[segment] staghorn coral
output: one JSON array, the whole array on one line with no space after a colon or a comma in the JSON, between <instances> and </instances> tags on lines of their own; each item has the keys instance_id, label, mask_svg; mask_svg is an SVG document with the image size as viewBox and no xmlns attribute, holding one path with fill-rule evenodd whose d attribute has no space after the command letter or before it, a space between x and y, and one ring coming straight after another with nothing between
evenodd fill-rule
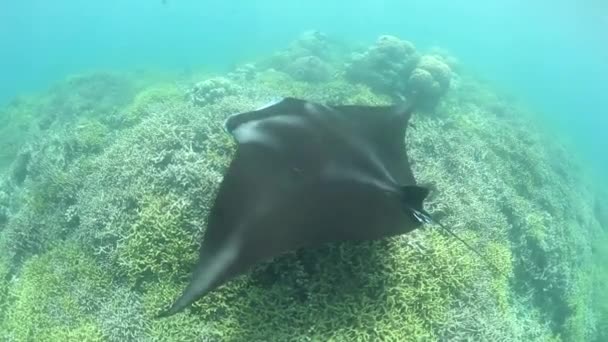
<instances>
[{"instance_id":1,"label":"staghorn coral","mask_svg":"<svg viewBox=\"0 0 608 342\"><path fill-rule=\"evenodd\" d=\"M37 128L35 123L41 109L40 101L33 95L28 97L20 97L13 100L5 107L0 110L0 172L7 169L18 155L21 148L28 138L28 133Z\"/></svg>"},{"instance_id":2,"label":"staghorn coral","mask_svg":"<svg viewBox=\"0 0 608 342\"><path fill-rule=\"evenodd\" d=\"M116 287L111 289L112 297L100 303L100 307L97 317L97 321L105 341L113 342L132 341L143 341L150 340L147 333L150 324L144 314L143 308L140 296L135 292L125 287Z\"/></svg>"},{"instance_id":3,"label":"staghorn coral","mask_svg":"<svg viewBox=\"0 0 608 342\"><path fill-rule=\"evenodd\" d=\"M186 218L188 208L191 204L174 196L164 196L160 194L144 194L143 198L137 200L136 218L128 230L127 235L116 240L116 263L125 273L129 281L134 284L138 280L149 274L155 274L164 279L177 276L176 270L183 269L190 265L195 258L197 245L193 238L193 234L182 228L187 225Z\"/></svg>"},{"instance_id":4,"label":"staghorn coral","mask_svg":"<svg viewBox=\"0 0 608 342\"><path fill-rule=\"evenodd\" d=\"M236 95L239 91L239 87L229 79L224 77L216 77L198 83L189 91L188 96L191 102L197 105L202 106L216 103L218 101L225 96Z\"/></svg>"},{"instance_id":5,"label":"staghorn coral","mask_svg":"<svg viewBox=\"0 0 608 342\"><path fill-rule=\"evenodd\" d=\"M169 84L161 84L148 87L139 92L134 98L132 103L127 106L125 112L118 115L113 118L115 120L109 120L112 127L118 129L131 126L138 123L150 113L153 111L154 106L162 105L168 103L173 103L180 102L184 95L178 90L176 86Z\"/></svg>"},{"instance_id":6,"label":"staghorn coral","mask_svg":"<svg viewBox=\"0 0 608 342\"><path fill-rule=\"evenodd\" d=\"M407 79L416 66L420 57L414 46L411 42L402 40L396 37L388 35L379 36L375 44L362 53L353 54L350 62L346 65L345 76L349 81L361 83L368 85L374 90L382 93L392 95L403 92Z\"/></svg>"},{"instance_id":7,"label":"staghorn coral","mask_svg":"<svg viewBox=\"0 0 608 342\"><path fill-rule=\"evenodd\" d=\"M343 79L338 77L331 81L325 82L320 86L305 82L297 82L290 78L287 74L272 70L268 70L259 73L254 82L247 85L253 89L256 89L256 93L247 95L256 98L266 98L271 99L280 96L291 96L305 98L318 102L336 105L343 104L359 104L386 105L392 103L389 97L373 93L369 88L363 85L346 83Z\"/></svg>"},{"instance_id":8,"label":"staghorn coral","mask_svg":"<svg viewBox=\"0 0 608 342\"><path fill-rule=\"evenodd\" d=\"M8 195L5 191L1 190L0 191L0 230L3 230L2 229L7 222L9 218L9 210L10 200Z\"/></svg>"},{"instance_id":9,"label":"staghorn coral","mask_svg":"<svg viewBox=\"0 0 608 342\"><path fill-rule=\"evenodd\" d=\"M605 266L608 262L608 251L605 247L608 243L608 235L602 234L598 234L595 238L593 244L593 257L594 263L591 274L592 276L592 290L591 294L594 298L592 308L596 316L597 328L597 332L596 341L604 341L608 336L608 271Z\"/></svg>"},{"instance_id":10,"label":"staghorn coral","mask_svg":"<svg viewBox=\"0 0 608 342\"><path fill-rule=\"evenodd\" d=\"M6 318L0 325L0 336L4 340L26 341L35 340L51 341L57 338L65 339L78 337L85 340L98 341L102 340L99 328L94 321L94 313L97 309L97 301L104 297L110 282L106 274L102 272L93 260L76 247L69 245L64 245L55 248L47 253L29 259L19 274L19 279L10 287L10 298L11 304L6 312Z\"/></svg>"},{"instance_id":11,"label":"staghorn coral","mask_svg":"<svg viewBox=\"0 0 608 342\"><path fill-rule=\"evenodd\" d=\"M10 275L10 269L9 260L5 256L1 256L0 259L0 328L2 328L2 322L4 322L4 317L10 305L9 300L9 295L10 281L9 283Z\"/></svg>"},{"instance_id":12,"label":"staghorn coral","mask_svg":"<svg viewBox=\"0 0 608 342\"><path fill-rule=\"evenodd\" d=\"M442 131L441 137L432 134L412 135L414 142L420 148L413 148L414 153L423 153L428 156L451 156L441 158L441 164L432 163L435 170L429 180L433 179L438 189L445 189L440 196L444 205L435 209L442 215L455 215L466 210L468 217L459 223L471 227L482 227L485 234L510 240L512 252L517 255L514 265L516 285L510 294L528 310L537 310L539 318L552 323L544 327L556 334L568 335L573 326L565 324L575 312L569 313L571 300L582 285L576 271L579 265L589 263L589 233L598 227L592 222L575 223L570 213L584 213L581 217L592 217L586 201L579 197L580 192L571 187L584 181L575 177L565 182L555 169L554 152L549 150L544 140L533 127L529 120L521 118L507 120L491 113L489 109L482 106L470 104L467 112L458 107L444 108L438 113L443 119L416 117L414 124L426 131ZM460 183L460 190L443 192L451 187L448 182ZM593 329L589 324L585 329L588 337ZM425 141L416 140L426 136ZM475 199L473 193L481 196ZM568 193L568 201L563 197ZM564 163L572 162L565 158ZM419 175L425 179L424 172ZM464 204L466 208L457 208Z\"/></svg>"},{"instance_id":13,"label":"staghorn coral","mask_svg":"<svg viewBox=\"0 0 608 342\"><path fill-rule=\"evenodd\" d=\"M74 138L70 141L66 142L71 145L69 147L73 153L80 154L92 154L100 152L105 146L105 140L110 134L108 127L99 121L94 119L79 119L74 128Z\"/></svg>"},{"instance_id":14,"label":"staghorn coral","mask_svg":"<svg viewBox=\"0 0 608 342\"><path fill-rule=\"evenodd\" d=\"M591 270L584 266L600 253L589 242L606 236L598 220L595 190L566 151L541 134L521 109L465 76L456 91L446 93L434 116L415 115L407 139L417 179L436 188L428 206L435 216L468 241L506 274L506 278L491 272L481 260L457 242L432 228L377 242L334 244L313 250L299 250L269 262L203 298L183 314L157 321L152 316L182 290L215 193L235 146L220 126L228 114L257 107L278 96L296 96L327 103L387 104L391 99L340 78L317 84L295 81L284 72L268 70L230 78L240 89L197 106L184 99L174 87L146 88L134 100L107 117L65 118L64 122L53 122L21 151L25 157L15 162L1 183L9 216L5 225L0 225L0 334L0 340L19 340L36 334L38 339L255 341L260 340L310 341L314 340L391 341L414 340L560 340L603 338L607 311L590 293L605 293L606 275L601 261ZM86 134L94 144L73 145L80 133L69 128L92 119L111 129L111 134ZM424 70L432 76L442 74L428 65ZM45 282L41 290L31 284ZM58 297L61 304L49 309ZM69 146L99 146L93 149Z\"/></svg>"},{"instance_id":15,"label":"staghorn coral","mask_svg":"<svg viewBox=\"0 0 608 342\"><path fill-rule=\"evenodd\" d=\"M93 115L101 115L106 114L117 107L126 106L133 98L136 87L132 80L127 75L110 72L97 72L95 73L71 76L64 82L57 84L50 94L49 102L51 109L57 113L58 117L75 116L82 116L86 111Z\"/></svg>"}]
</instances>

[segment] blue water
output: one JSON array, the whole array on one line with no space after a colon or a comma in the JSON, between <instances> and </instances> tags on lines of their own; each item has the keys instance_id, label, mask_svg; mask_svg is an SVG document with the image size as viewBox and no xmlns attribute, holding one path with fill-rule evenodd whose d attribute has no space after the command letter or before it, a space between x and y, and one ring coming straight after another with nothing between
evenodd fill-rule
<instances>
[{"instance_id":1,"label":"blue water","mask_svg":"<svg viewBox=\"0 0 608 342\"><path fill-rule=\"evenodd\" d=\"M608 142L604 135L608 127L608 97L606 93L608 78L608 3L600 0L564 1L446 1L438 0L410 3L402 0L382 1L321 1L317 0L295 1L263 0L250 1L172 0L148 0L64 1L22 0L0 4L0 103L8 101L15 95L42 89L70 74L89 70L151 68L184 71L199 68L221 70L284 46L306 29L318 29L341 39L371 43L380 34L393 34L412 41L420 48L437 45L452 51L467 67L528 103L546 118L547 125L576 145L577 153L599 173L608 171L608 154L603 151Z\"/></svg>"}]
</instances>

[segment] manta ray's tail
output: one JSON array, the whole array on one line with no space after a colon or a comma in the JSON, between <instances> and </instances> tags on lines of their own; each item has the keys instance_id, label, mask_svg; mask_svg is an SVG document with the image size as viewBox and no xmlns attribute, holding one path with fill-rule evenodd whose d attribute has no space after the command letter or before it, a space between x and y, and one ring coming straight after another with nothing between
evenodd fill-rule
<instances>
[{"instance_id":1,"label":"manta ray's tail","mask_svg":"<svg viewBox=\"0 0 608 342\"><path fill-rule=\"evenodd\" d=\"M466 246L470 250L478 256L491 268L498 274L507 277L507 275L503 272L495 265L488 260L487 257L477 250L447 227L439 222L435 220L420 206L410 206L409 208L412 212L414 216L419 222L428 224L431 223L438 225L439 227L450 235L455 238ZM415 190L414 192L419 194L419 197L425 198L429 191L424 188L413 186L407 186L406 188L410 191Z\"/></svg>"}]
</instances>

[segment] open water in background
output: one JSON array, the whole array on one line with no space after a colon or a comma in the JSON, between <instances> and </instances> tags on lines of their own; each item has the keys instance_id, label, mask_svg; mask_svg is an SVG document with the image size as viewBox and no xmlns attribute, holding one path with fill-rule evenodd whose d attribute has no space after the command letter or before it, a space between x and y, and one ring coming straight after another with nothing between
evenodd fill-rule
<instances>
[{"instance_id":1,"label":"open water in background","mask_svg":"<svg viewBox=\"0 0 608 342\"><path fill-rule=\"evenodd\" d=\"M575 147L575 153L598 174L608 173L608 137L608 2L600 0L538 1L472 1L429 0L425 1L381 0L307 0L303 1L267 0L165 0L115 0L93 1L67 0L7 0L0 3L0 105L19 94L43 89L71 74L100 69L129 70L147 68L184 72L202 67L220 71L285 46L305 30L318 29L335 38L371 44L379 34L392 34L411 41L421 49L436 45L451 51L466 67L527 103L545 117L547 125Z\"/></svg>"}]
</instances>

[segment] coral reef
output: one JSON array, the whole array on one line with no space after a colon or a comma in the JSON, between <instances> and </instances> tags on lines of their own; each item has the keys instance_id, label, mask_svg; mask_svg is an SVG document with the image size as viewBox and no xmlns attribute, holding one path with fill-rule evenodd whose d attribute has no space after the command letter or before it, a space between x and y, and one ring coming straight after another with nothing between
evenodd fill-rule
<instances>
[{"instance_id":1,"label":"coral reef","mask_svg":"<svg viewBox=\"0 0 608 342\"><path fill-rule=\"evenodd\" d=\"M320 82L329 80L331 76L331 70L329 66L319 58L314 56L304 56L296 59L286 67L286 72L294 79L299 81L314 82Z\"/></svg>"},{"instance_id":2,"label":"coral reef","mask_svg":"<svg viewBox=\"0 0 608 342\"><path fill-rule=\"evenodd\" d=\"M236 95L239 91L239 86L237 85L229 79L224 77L216 77L197 83L188 94L189 99L195 104L200 106L214 104L225 96Z\"/></svg>"},{"instance_id":3,"label":"coral reef","mask_svg":"<svg viewBox=\"0 0 608 342\"><path fill-rule=\"evenodd\" d=\"M5 108L0 109L0 170L7 166L9 160L13 159L29 140L34 140L37 135L43 136L48 135L48 130L56 126L60 128L67 123L74 124L74 120L88 118L98 120L105 124L127 105L131 103L137 91L151 83L143 76L136 80L134 75L109 72L96 72L91 74L76 75L56 84L47 92L34 96L22 97L14 100Z\"/></svg>"},{"instance_id":4,"label":"coral reef","mask_svg":"<svg viewBox=\"0 0 608 342\"><path fill-rule=\"evenodd\" d=\"M273 68L277 70L283 71L295 60L302 57L308 57L313 56L323 61L328 62L332 60L332 51L333 47L329 42L327 37L324 33L314 30L303 32L293 43L291 43L285 50L279 51L269 58L261 60L258 64L260 69L264 70L265 69Z\"/></svg>"},{"instance_id":5,"label":"coral reef","mask_svg":"<svg viewBox=\"0 0 608 342\"><path fill-rule=\"evenodd\" d=\"M210 78L184 93L171 82L151 84L125 76L81 75L41 96L16 100L2 111L0 130L19 127L19 136L0 136L2 147L14 140L16 145L0 159L7 161L0 176L0 340L15 341L41 340L140 341L188 340L207 341L315 341L319 340L378 341L436 340L547 341L605 340L608 335L608 294L606 206L608 199L555 139L546 137L528 111L464 74L458 76L458 87L453 87L455 65L443 53L419 54L411 43L386 35L349 63L342 75L320 79L314 70L300 78L291 63L304 57L302 69L320 62L338 69L330 39L317 32L309 32L288 48L290 58L271 67L246 65L223 77ZM389 104L395 92L408 95L416 89L434 104L434 115L415 114L406 140L414 170L419 181L435 189L426 207L501 270L499 275L461 244L433 227L381 241L335 244L292 252L256 267L252 272L209 294L183 313L161 321L153 317L179 293L187 281L205 225L205 218L234 150L234 143L221 127L228 114L256 108L279 96L294 96L330 104Z\"/></svg>"},{"instance_id":6,"label":"coral reef","mask_svg":"<svg viewBox=\"0 0 608 342\"><path fill-rule=\"evenodd\" d=\"M294 80L315 83L331 80L337 72L340 67L342 51L340 46L331 42L325 34L319 31L312 30L305 32L285 50L275 53L272 57L262 60L257 63L258 69L262 71L270 69L286 73L291 76Z\"/></svg>"},{"instance_id":7,"label":"coral reef","mask_svg":"<svg viewBox=\"0 0 608 342\"><path fill-rule=\"evenodd\" d=\"M95 322L95 313L98 308L98 302L108 294L106 291L111 281L92 259L77 248L67 245L61 245L40 256L33 257L26 262L15 285L9 289L9 306L5 313L6 317L0 324L0 339L7 341L21 341L38 340L45 341L82 339L80 340L102 341L102 335L99 327Z\"/></svg>"},{"instance_id":8,"label":"coral reef","mask_svg":"<svg viewBox=\"0 0 608 342\"><path fill-rule=\"evenodd\" d=\"M344 72L347 79L353 82L359 82L367 85L378 92L392 95L404 89L409 76L418 63L420 56L415 47L411 42L402 40L396 37L388 35L385 35L378 38L375 44L362 53L354 53Z\"/></svg>"},{"instance_id":9,"label":"coral reef","mask_svg":"<svg viewBox=\"0 0 608 342\"><path fill-rule=\"evenodd\" d=\"M169 103L181 102L183 98L183 94L178 90L176 86L169 84L162 84L145 88L136 95L131 104L126 108L125 112L118 115L111 120L107 120L109 125L113 128L118 129L122 127L128 127L138 123L151 112L153 112L156 106L163 105Z\"/></svg>"},{"instance_id":10,"label":"coral reef","mask_svg":"<svg viewBox=\"0 0 608 342\"><path fill-rule=\"evenodd\" d=\"M227 75L228 78L239 81L252 81L255 77L257 72L255 64L248 63L238 67L233 71L229 72Z\"/></svg>"},{"instance_id":11,"label":"coral reef","mask_svg":"<svg viewBox=\"0 0 608 342\"><path fill-rule=\"evenodd\" d=\"M411 42L405 41L393 36L385 36L378 37L377 42L362 53L354 53L346 67L344 73L347 80L368 85L375 91L396 98L405 97L416 98L420 109L434 109L441 97L447 92L454 74L447 61L451 62L456 65L451 56L445 52L426 55L419 53Z\"/></svg>"},{"instance_id":12,"label":"coral reef","mask_svg":"<svg viewBox=\"0 0 608 342\"><path fill-rule=\"evenodd\" d=\"M419 99L422 105L429 105L434 106L443 94L444 96L450 85L450 81L452 76L452 72L448 65L436 56L424 55L411 73L407 81L406 88L406 93Z\"/></svg>"},{"instance_id":13,"label":"coral reef","mask_svg":"<svg viewBox=\"0 0 608 342\"><path fill-rule=\"evenodd\" d=\"M132 291L125 287L116 287L110 289L111 297L101 302L99 306L97 322L105 341L113 342L134 341L142 341L149 340L147 333L150 325L144 314L141 299L136 292Z\"/></svg>"},{"instance_id":14,"label":"coral reef","mask_svg":"<svg viewBox=\"0 0 608 342\"><path fill-rule=\"evenodd\" d=\"M325 60L329 59L330 53L333 47L331 45L327 35L321 31L315 30L310 30L302 33L298 39L292 43L290 48L293 50L300 51L304 54L315 56Z\"/></svg>"}]
</instances>

